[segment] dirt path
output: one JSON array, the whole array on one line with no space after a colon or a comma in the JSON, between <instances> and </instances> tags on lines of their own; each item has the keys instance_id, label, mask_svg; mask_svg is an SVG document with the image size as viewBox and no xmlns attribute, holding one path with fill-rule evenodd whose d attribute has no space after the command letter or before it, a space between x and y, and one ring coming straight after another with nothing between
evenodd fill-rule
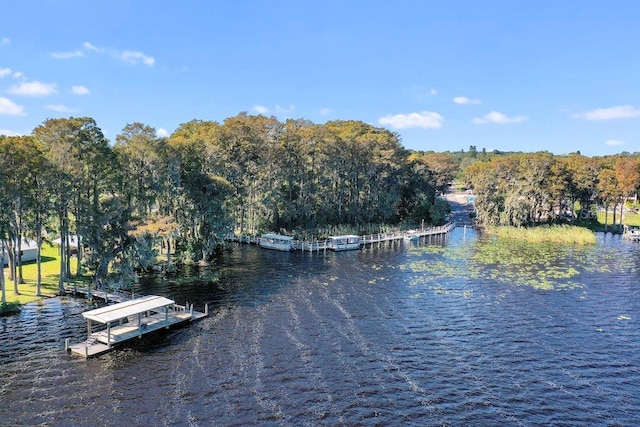
<instances>
[{"instance_id":1,"label":"dirt path","mask_svg":"<svg viewBox=\"0 0 640 427\"><path fill-rule=\"evenodd\" d=\"M472 213L475 210L473 205L467 202L469 195L464 192L456 191L455 186L451 186L445 195L445 199L450 203L451 209L451 219L458 225L466 225L473 226L473 221L468 214Z\"/></svg>"}]
</instances>

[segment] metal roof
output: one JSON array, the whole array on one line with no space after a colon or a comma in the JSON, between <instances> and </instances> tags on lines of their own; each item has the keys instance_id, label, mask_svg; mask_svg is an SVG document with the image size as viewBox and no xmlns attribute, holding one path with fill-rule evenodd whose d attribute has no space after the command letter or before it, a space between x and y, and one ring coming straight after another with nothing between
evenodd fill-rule
<instances>
[{"instance_id":1,"label":"metal roof","mask_svg":"<svg viewBox=\"0 0 640 427\"><path fill-rule=\"evenodd\" d=\"M268 234L264 234L263 233L262 238L268 238L281 240L290 241L288 240L293 240L293 237L289 236L282 235L269 233Z\"/></svg>"},{"instance_id":2,"label":"metal roof","mask_svg":"<svg viewBox=\"0 0 640 427\"><path fill-rule=\"evenodd\" d=\"M83 317L100 323L107 323L151 310L155 310L176 303L172 300L161 296L150 295L131 300L99 308L82 313Z\"/></svg>"}]
</instances>

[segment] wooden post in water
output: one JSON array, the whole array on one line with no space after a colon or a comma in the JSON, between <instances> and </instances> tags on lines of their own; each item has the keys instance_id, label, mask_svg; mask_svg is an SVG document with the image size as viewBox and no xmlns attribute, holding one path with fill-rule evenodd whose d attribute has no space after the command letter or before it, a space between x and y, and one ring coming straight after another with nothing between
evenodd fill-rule
<instances>
[{"instance_id":1,"label":"wooden post in water","mask_svg":"<svg viewBox=\"0 0 640 427\"><path fill-rule=\"evenodd\" d=\"M204 310L205 316L208 316L208 303L206 303L205 306L205 312Z\"/></svg>"},{"instance_id":2,"label":"wooden post in water","mask_svg":"<svg viewBox=\"0 0 640 427\"><path fill-rule=\"evenodd\" d=\"M68 352L69 350L70 344L70 340L71 339L67 338L65 340L65 351Z\"/></svg>"}]
</instances>

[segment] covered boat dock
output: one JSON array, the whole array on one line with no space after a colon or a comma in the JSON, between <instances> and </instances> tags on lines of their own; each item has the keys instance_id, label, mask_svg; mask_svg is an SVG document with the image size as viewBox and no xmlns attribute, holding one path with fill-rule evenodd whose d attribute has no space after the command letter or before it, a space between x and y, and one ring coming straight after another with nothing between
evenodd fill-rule
<instances>
[{"instance_id":1,"label":"covered boat dock","mask_svg":"<svg viewBox=\"0 0 640 427\"><path fill-rule=\"evenodd\" d=\"M328 248L335 251L351 250L360 249L361 244L360 241L360 236L356 235L342 235L338 236L329 236Z\"/></svg>"},{"instance_id":2,"label":"covered boat dock","mask_svg":"<svg viewBox=\"0 0 640 427\"><path fill-rule=\"evenodd\" d=\"M83 316L87 321L87 340L77 344L69 345L67 340L66 346L67 350L86 358L99 355L110 351L113 346L158 330L185 322L199 319L208 315L208 310L205 305L205 313L193 311L193 307L176 305L175 301L161 296L150 295L83 312Z\"/></svg>"},{"instance_id":3,"label":"covered boat dock","mask_svg":"<svg viewBox=\"0 0 640 427\"><path fill-rule=\"evenodd\" d=\"M259 240L260 246L267 249L271 249L283 251L291 251L293 248L293 237L277 234L269 233L267 234L263 234Z\"/></svg>"}]
</instances>

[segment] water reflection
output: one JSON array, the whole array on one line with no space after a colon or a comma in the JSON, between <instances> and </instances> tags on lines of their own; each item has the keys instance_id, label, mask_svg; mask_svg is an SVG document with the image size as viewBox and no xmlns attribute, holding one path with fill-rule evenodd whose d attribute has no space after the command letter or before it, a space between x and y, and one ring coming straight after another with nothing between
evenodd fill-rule
<instances>
[{"instance_id":1,"label":"water reflection","mask_svg":"<svg viewBox=\"0 0 640 427\"><path fill-rule=\"evenodd\" d=\"M149 276L136 285L135 293L157 293L197 304L211 303L211 316L199 323L85 362L61 352L64 337L82 338L85 332L80 313L87 307L79 300L49 300L39 306L30 306L18 317L1 320L0 357L6 379L0 388L0 425L67 424L86 425L236 425L637 425L640 420L640 381L638 248L616 238L600 236L593 252L566 249L541 258L539 269L573 266L579 273L571 277L555 277L552 291L502 280L518 268L506 266L507 253L491 264L473 259L482 250L496 251L488 242L476 240L471 231L456 230L446 242L432 242L432 246L396 244L354 252L309 254L273 252L241 245L209 270L195 271L183 277ZM575 281L580 287L557 287L555 282Z\"/></svg>"}]
</instances>

